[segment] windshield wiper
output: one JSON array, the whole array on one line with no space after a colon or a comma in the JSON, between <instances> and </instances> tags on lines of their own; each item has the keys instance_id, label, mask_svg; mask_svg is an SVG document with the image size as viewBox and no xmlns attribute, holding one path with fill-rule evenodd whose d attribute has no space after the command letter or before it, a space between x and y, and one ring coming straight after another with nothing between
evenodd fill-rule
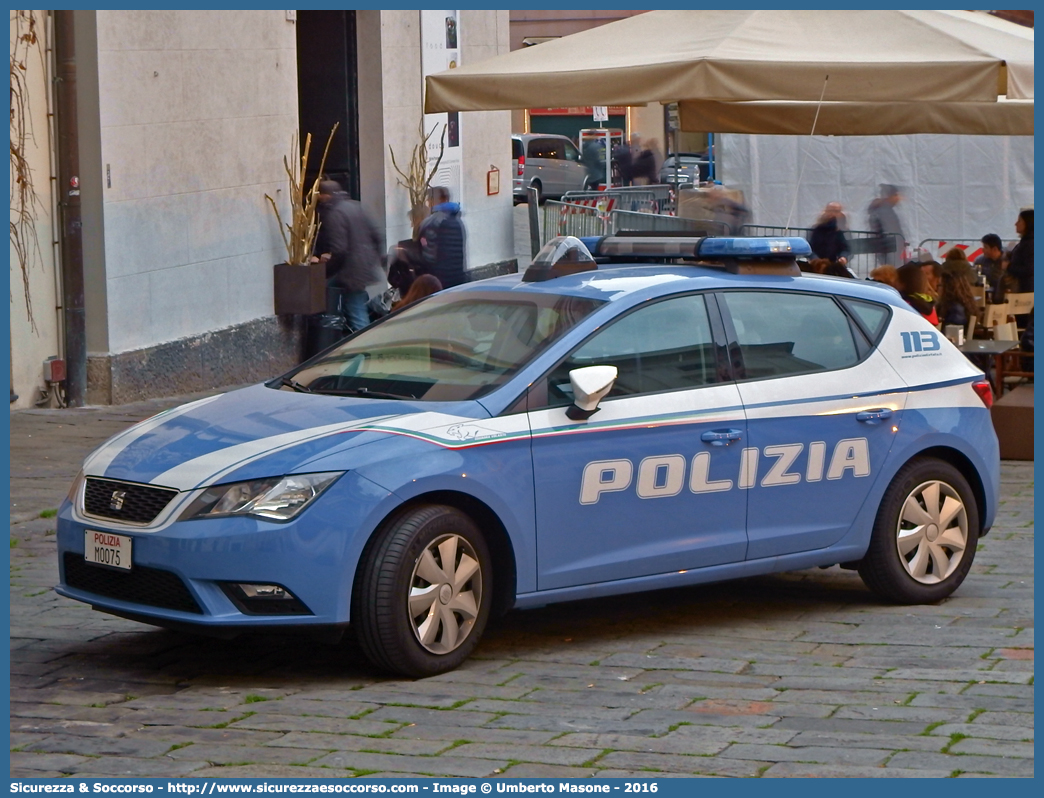
<instances>
[{"instance_id":1,"label":"windshield wiper","mask_svg":"<svg viewBox=\"0 0 1044 798\"><path fill-rule=\"evenodd\" d=\"M309 388L288 377L282 377L280 380L280 385L292 388L296 392L312 393L313 391Z\"/></svg>"},{"instance_id":2,"label":"windshield wiper","mask_svg":"<svg viewBox=\"0 0 1044 798\"><path fill-rule=\"evenodd\" d=\"M398 400L407 399L414 399L417 397L372 390L366 387L358 387L350 389L322 390L321 393L332 395L347 396L359 396L369 398L377 398Z\"/></svg>"}]
</instances>

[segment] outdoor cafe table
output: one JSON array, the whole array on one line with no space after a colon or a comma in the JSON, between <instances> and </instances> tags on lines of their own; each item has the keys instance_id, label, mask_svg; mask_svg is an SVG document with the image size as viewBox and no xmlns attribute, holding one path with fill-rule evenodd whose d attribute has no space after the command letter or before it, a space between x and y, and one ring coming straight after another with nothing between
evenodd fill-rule
<instances>
[{"instance_id":1,"label":"outdoor cafe table","mask_svg":"<svg viewBox=\"0 0 1044 798\"><path fill-rule=\"evenodd\" d=\"M971 339L958 346L959 351L967 355L993 356L994 361L993 391L998 398L1003 390L1003 354L1017 347L1020 342L1009 340Z\"/></svg>"}]
</instances>

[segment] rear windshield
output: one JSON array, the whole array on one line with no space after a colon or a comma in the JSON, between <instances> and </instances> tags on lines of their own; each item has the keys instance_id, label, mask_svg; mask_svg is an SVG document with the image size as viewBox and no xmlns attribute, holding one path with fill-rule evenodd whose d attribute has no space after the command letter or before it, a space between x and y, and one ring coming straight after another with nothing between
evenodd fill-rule
<instances>
[{"instance_id":1,"label":"rear windshield","mask_svg":"<svg viewBox=\"0 0 1044 798\"><path fill-rule=\"evenodd\" d=\"M522 157L524 151L522 142L518 139L512 139L512 159L516 160Z\"/></svg>"},{"instance_id":2,"label":"rear windshield","mask_svg":"<svg viewBox=\"0 0 1044 798\"><path fill-rule=\"evenodd\" d=\"M472 292L435 294L370 327L291 375L294 387L284 382L284 387L324 394L447 401L475 399L502 385L546 347L604 303L600 300L548 294L509 295L505 292Z\"/></svg>"}]
</instances>

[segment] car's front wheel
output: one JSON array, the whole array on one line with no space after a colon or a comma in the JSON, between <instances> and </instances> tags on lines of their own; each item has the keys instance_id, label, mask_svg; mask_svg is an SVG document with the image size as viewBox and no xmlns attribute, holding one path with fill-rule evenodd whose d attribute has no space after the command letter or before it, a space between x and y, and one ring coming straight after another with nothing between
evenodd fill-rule
<instances>
[{"instance_id":1,"label":"car's front wheel","mask_svg":"<svg viewBox=\"0 0 1044 798\"><path fill-rule=\"evenodd\" d=\"M902 468L887 489L877 515L868 552L857 568L861 577L872 591L889 600L906 604L932 603L949 596L963 581L972 566L979 532L978 508L973 492L964 476L951 464L932 458L920 458L912 461Z\"/></svg>"},{"instance_id":2,"label":"car's front wheel","mask_svg":"<svg viewBox=\"0 0 1044 798\"><path fill-rule=\"evenodd\" d=\"M488 619L492 593L492 570L490 554L483 536L469 516L451 507L436 504L414 508L392 521L368 550L353 591L352 621L365 654L378 668L413 677L428 677L457 667L468 657L479 641Z\"/></svg>"}]
</instances>

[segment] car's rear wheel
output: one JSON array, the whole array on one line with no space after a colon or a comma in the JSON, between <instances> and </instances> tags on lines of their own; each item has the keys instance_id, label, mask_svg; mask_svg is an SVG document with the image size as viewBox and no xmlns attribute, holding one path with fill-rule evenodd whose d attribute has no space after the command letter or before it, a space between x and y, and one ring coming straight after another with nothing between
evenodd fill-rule
<instances>
[{"instance_id":1,"label":"car's rear wheel","mask_svg":"<svg viewBox=\"0 0 1044 798\"><path fill-rule=\"evenodd\" d=\"M537 205L543 205L546 199L545 195L544 195L541 182L539 180L535 180L531 183L531 187L536 191Z\"/></svg>"},{"instance_id":2,"label":"car's rear wheel","mask_svg":"<svg viewBox=\"0 0 1044 798\"><path fill-rule=\"evenodd\" d=\"M963 582L973 562L979 529L979 514L974 494L964 476L951 464L932 458L920 458L912 461L902 468L887 489L877 514L869 548L858 569L861 578L872 591L891 601L907 604L932 603L947 597Z\"/></svg>"},{"instance_id":3,"label":"car's rear wheel","mask_svg":"<svg viewBox=\"0 0 1044 798\"><path fill-rule=\"evenodd\" d=\"M454 508L441 505L427 505L412 509L392 521L368 550L353 591L352 621L364 652L374 665L388 671L414 677L430 676L456 668L469 656L481 637L489 615L492 593L492 560L482 533L468 516Z\"/></svg>"}]
</instances>

